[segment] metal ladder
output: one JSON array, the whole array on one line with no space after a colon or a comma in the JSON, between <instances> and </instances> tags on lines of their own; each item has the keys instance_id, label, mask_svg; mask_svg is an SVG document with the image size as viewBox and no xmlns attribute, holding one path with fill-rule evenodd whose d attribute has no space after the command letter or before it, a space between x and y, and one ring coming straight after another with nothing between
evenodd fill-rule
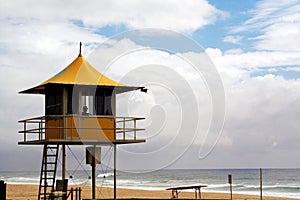
<instances>
[{"instance_id":1,"label":"metal ladder","mask_svg":"<svg viewBox=\"0 0 300 200\"><path fill-rule=\"evenodd\" d=\"M46 200L46 198L54 189L56 175L57 165L58 155L59 149L59 145L56 145L44 144L43 155L41 170L40 179L39 189L38 200L42 199Z\"/></svg>"}]
</instances>

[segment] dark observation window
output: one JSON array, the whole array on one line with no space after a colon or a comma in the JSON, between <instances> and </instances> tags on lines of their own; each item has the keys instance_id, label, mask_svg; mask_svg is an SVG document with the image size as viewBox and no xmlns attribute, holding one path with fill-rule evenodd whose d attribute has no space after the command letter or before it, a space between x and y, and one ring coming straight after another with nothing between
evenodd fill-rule
<instances>
[{"instance_id":1,"label":"dark observation window","mask_svg":"<svg viewBox=\"0 0 300 200\"><path fill-rule=\"evenodd\" d=\"M62 94L62 90L54 90L56 91L51 91L46 93L46 115L62 115L63 113L63 103L62 105L63 99Z\"/></svg>"},{"instance_id":2,"label":"dark observation window","mask_svg":"<svg viewBox=\"0 0 300 200\"><path fill-rule=\"evenodd\" d=\"M67 107L67 114L79 114L78 112L79 102L79 98L78 91L76 91L76 88L72 88L74 89L69 89L68 92L68 96L67 100L68 98Z\"/></svg>"},{"instance_id":3,"label":"dark observation window","mask_svg":"<svg viewBox=\"0 0 300 200\"><path fill-rule=\"evenodd\" d=\"M109 96L105 96L105 115L112 115L112 98L111 93Z\"/></svg>"},{"instance_id":4,"label":"dark observation window","mask_svg":"<svg viewBox=\"0 0 300 200\"><path fill-rule=\"evenodd\" d=\"M112 92L111 90L97 89L95 101L96 105L96 114L99 115L113 115L112 110Z\"/></svg>"}]
</instances>

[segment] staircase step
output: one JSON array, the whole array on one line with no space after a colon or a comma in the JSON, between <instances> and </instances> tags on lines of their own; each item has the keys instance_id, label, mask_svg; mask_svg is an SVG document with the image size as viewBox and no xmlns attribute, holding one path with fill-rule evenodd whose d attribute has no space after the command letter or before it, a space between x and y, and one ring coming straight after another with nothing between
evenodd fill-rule
<instances>
[{"instance_id":1,"label":"staircase step","mask_svg":"<svg viewBox=\"0 0 300 200\"><path fill-rule=\"evenodd\" d=\"M47 164L51 165L56 164L56 162L47 162Z\"/></svg>"},{"instance_id":2,"label":"staircase step","mask_svg":"<svg viewBox=\"0 0 300 200\"><path fill-rule=\"evenodd\" d=\"M49 170L43 170L43 172L55 172L55 170L53 169Z\"/></svg>"},{"instance_id":3,"label":"staircase step","mask_svg":"<svg viewBox=\"0 0 300 200\"><path fill-rule=\"evenodd\" d=\"M41 185L41 187L51 187L53 186L49 185L44 186L46 185Z\"/></svg>"},{"instance_id":4,"label":"staircase step","mask_svg":"<svg viewBox=\"0 0 300 200\"><path fill-rule=\"evenodd\" d=\"M46 148L51 149L57 149L59 147L55 146L49 146Z\"/></svg>"},{"instance_id":5,"label":"staircase step","mask_svg":"<svg viewBox=\"0 0 300 200\"><path fill-rule=\"evenodd\" d=\"M56 157L56 154L47 154L47 157Z\"/></svg>"}]
</instances>

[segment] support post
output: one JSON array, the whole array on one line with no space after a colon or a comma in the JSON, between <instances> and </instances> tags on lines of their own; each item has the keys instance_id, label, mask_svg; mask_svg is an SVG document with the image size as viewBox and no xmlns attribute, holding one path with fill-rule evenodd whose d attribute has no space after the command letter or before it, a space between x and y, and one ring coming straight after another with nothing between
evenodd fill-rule
<instances>
[{"instance_id":1,"label":"support post","mask_svg":"<svg viewBox=\"0 0 300 200\"><path fill-rule=\"evenodd\" d=\"M262 168L260 168L260 200L262 200Z\"/></svg>"},{"instance_id":2,"label":"support post","mask_svg":"<svg viewBox=\"0 0 300 200\"><path fill-rule=\"evenodd\" d=\"M232 196L232 176L230 173L228 176L228 181L230 189L230 199L232 200L233 199Z\"/></svg>"},{"instance_id":3,"label":"support post","mask_svg":"<svg viewBox=\"0 0 300 200\"><path fill-rule=\"evenodd\" d=\"M39 136L39 140L42 140L41 135L42 129L41 122L39 122L39 132L38 130L39 134L38 133Z\"/></svg>"},{"instance_id":4,"label":"support post","mask_svg":"<svg viewBox=\"0 0 300 200\"><path fill-rule=\"evenodd\" d=\"M73 189L72 187L70 192L71 196L71 200L73 200Z\"/></svg>"},{"instance_id":5,"label":"support post","mask_svg":"<svg viewBox=\"0 0 300 200\"><path fill-rule=\"evenodd\" d=\"M95 143L93 146L89 147L86 148L86 164L90 164L92 169L92 186L91 190L92 194L92 199L95 199L96 197L96 165L101 163L101 147L96 147Z\"/></svg>"},{"instance_id":6,"label":"support post","mask_svg":"<svg viewBox=\"0 0 300 200\"><path fill-rule=\"evenodd\" d=\"M136 119L134 119L134 140L136 140Z\"/></svg>"},{"instance_id":7,"label":"support post","mask_svg":"<svg viewBox=\"0 0 300 200\"><path fill-rule=\"evenodd\" d=\"M126 120L124 116L123 121L123 140L125 140L125 135L126 133L125 128L126 124L125 126L126 121L125 123Z\"/></svg>"},{"instance_id":8,"label":"support post","mask_svg":"<svg viewBox=\"0 0 300 200\"><path fill-rule=\"evenodd\" d=\"M91 163L92 169L92 199L95 199L96 197L95 198L96 194L96 169L95 154L95 144L92 149L92 165Z\"/></svg>"},{"instance_id":9,"label":"support post","mask_svg":"<svg viewBox=\"0 0 300 200\"><path fill-rule=\"evenodd\" d=\"M199 195L199 199L202 199L201 192L201 188L200 186L198 191Z\"/></svg>"},{"instance_id":10,"label":"support post","mask_svg":"<svg viewBox=\"0 0 300 200\"><path fill-rule=\"evenodd\" d=\"M27 133L26 126L26 121L24 121L24 142L26 142L26 131Z\"/></svg>"},{"instance_id":11,"label":"support post","mask_svg":"<svg viewBox=\"0 0 300 200\"><path fill-rule=\"evenodd\" d=\"M44 161L44 168L45 166L44 171L45 169L44 174L44 186L47 186L47 170L48 172L47 165L48 167L47 162L48 162L47 155L48 155L47 144L44 144L44 153L43 157ZM44 198L46 197L47 189L47 187L44 187ZM43 173L43 170L40 171Z\"/></svg>"},{"instance_id":12,"label":"support post","mask_svg":"<svg viewBox=\"0 0 300 200\"><path fill-rule=\"evenodd\" d=\"M63 144L62 147L62 180L65 180L66 178L66 151L65 144Z\"/></svg>"},{"instance_id":13,"label":"support post","mask_svg":"<svg viewBox=\"0 0 300 200\"><path fill-rule=\"evenodd\" d=\"M78 200L78 188L75 188L75 200Z\"/></svg>"},{"instance_id":14,"label":"support post","mask_svg":"<svg viewBox=\"0 0 300 200\"><path fill-rule=\"evenodd\" d=\"M2 179L0 182L0 200L6 200L6 184Z\"/></svg>"},{"instance_id":15,"label":"support post","mask_svg":"<svg viewBox=\"0 0 300 200\"><path fill-rule=\"evenodd\" d=\"M116 159L117 153L117 151L116 144L112 144L114 145L114 200L116 200L116 169L117 167L116 163L117 157Z\"/></svg>"},{"instance_id":16,"label":"support post","mask_svg":"<svg viewBox=\"0 0 300 200\"><path fill-rule=\"evenodd\" d=\"M81 200L81 188L79 188L79 194L78 197L79 195L78 199Z\"/></svg>"}]
</instances>

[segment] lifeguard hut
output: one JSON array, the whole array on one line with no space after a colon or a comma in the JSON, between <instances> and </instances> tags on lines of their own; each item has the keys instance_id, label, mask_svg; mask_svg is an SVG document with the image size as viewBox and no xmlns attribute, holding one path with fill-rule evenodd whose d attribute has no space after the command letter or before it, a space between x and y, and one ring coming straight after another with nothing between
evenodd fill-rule
<instances>
[{"instance_id":1,"label":"lifeguard hut","mask_svg":"<svg viewBox=\"0 0 300 200\"><path fill-rule=\"evenodd\" d=\"M58 153L61 146L62 154L62 180L66 180L66 145L90 145L95 153L96 146L113 145L114 149L114 197L116 200L116 145L121 144L140 143L146 140L137 138L137 131L141 131L145 129L137 128L137 121L145 119L140 117L120 117L116 116L116 106L117 94L138 90L145 92L148 90L144 87L123 85L105 76L92 67L81 54L81 43L78 57L64 69L49 79L39 85L20 92L27 94L40 94L45 95L45 115L40 117L36 117L19 121L25 127L19 133L23 134L23 140L18 142L19 145L43 145L43 154L40 178L40 182L38 199L46 199L49 193L54 190L56 177ZM95 199L95 168L97 159L92 155L92 198Z\"/></svg>"}]
</instances>

